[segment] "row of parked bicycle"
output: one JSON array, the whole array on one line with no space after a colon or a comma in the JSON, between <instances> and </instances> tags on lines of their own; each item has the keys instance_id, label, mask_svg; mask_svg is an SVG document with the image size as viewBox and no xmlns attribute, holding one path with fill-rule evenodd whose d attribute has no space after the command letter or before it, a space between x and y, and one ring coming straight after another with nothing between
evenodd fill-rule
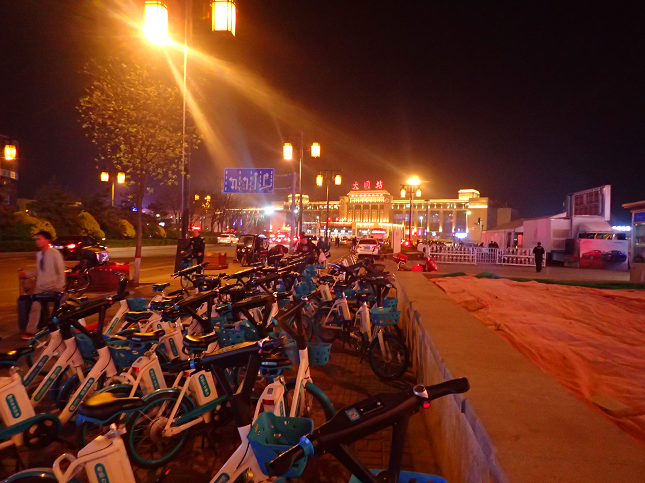
<instances>
[{"instance_id":1,"label":"row of parked bicycle","mask_svg":"<svg viewBox=\"0 0 645 483\"><path fill-rule=\"evenodd\" d=\"M362 358L367 358L374 373L382 379L399 379L408 368L409 354L398 325L400 318L396 298L388 297L392 284L391 276L366 260L353 264L317 264L306 256L286 256L273 267L253 266L231 275L206 276L201 264L173 274L186 288L167 294L168 284L155 284L153 299L129 298L124 278L116 295L92 300L69 298L57 293L35 295L39 302L54 305L47 327L24 346L0 354L0 363L9 373L0 379L0 449L13 450L17 469L5 482L75 482L82 472L91 483L136 482L132 467L163 468L183 450L191 435L200 430L211 443L222 427L234 420L241 443L212 479L212 483L277 481L302 475L308 458L330 452L354 475L351 482L443 482L439 477L400 471L408 419L435 398L469 390L467 379L457 379L433 386L418 385L395 393L380 393L339 410L311 377L310 365L324 365L329 361L332 341L340 339ZM365 467L347 448L351 443L390 426L395 426L388 469L378 475ZM80 452L58 456L51 469L21 469L20 449L37 450L61 438L63 424L76 423ZM111 318L106 314L113 305L118 308Z\"/></svg>"}]
</instances>

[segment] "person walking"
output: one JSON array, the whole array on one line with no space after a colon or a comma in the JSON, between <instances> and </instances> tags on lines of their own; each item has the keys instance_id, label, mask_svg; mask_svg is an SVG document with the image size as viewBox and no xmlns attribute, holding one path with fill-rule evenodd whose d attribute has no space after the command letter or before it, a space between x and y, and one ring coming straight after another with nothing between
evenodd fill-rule
<instances>
[{"instance_id":1,"label":"person walking","mask_svg":"<svg viewBox=\"0 0 645 483\"><path fill-rule=\"evenodd\" d=\"M340 239L338 235L335 240L335 247L338 248L340 247Z\"/></svg>"},{"instance_id":2,"label":"person walking","mask_svg":"<svg viewBox=\"0 0 645 483\"><path fill-rule=\"evenodd\" d=\"M22 271L19 275L21 279L36 279L34 293L55 292L64 292L66 283L65 274L65 265L63 257L60 252L53 248L51 244L52 236L48 231L39 231L35 236L35 242L39 250L36 256L37 265L36 269L28 272ZM21 334L22 340L28 340L32 338L38 330L38 325L41 318L42 307L39 302L33 301L29 315L29 319L25 333Z\"/></svg>"},{"instance_id":3,"label":"person walking","mask_svg":"<svg viewBox=\"0 0 645 483\"><path fill-rule=\"evenodd\" d=\"M537 272L541 272L545 251L543 247L541 246L541 242L538 242L536 247L533 249L533 253L535 257L536 269Z\"/></svg>"}]
</instances>

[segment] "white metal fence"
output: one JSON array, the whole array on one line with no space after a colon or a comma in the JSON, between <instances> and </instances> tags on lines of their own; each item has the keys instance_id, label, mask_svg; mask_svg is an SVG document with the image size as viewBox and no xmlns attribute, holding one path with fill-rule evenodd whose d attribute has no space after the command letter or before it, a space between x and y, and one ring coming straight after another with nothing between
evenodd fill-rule
<instances>
[{"instance_id":1,"label":"white metal fence","mask_svg":"<svg viewBox=\"0 0 645 483\"><path fill-rule=\"evenodd\" d=\"M459 247L432 246L425 248L434 259L438 263L471 264L488 264L503 265L526 266L535 265L535 258L530 249L516 248L503 249L499 248L471 247Z\"/></svg>"}]
</instances>

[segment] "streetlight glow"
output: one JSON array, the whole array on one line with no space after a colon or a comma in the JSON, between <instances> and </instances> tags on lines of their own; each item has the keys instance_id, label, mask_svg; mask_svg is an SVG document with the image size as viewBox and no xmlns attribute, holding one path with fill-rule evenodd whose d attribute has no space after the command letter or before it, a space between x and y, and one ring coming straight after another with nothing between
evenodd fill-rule
<instances>
[{"instance_id":1,"label":"streetlight glow","mask_svg":"<svg viewBox=\"0 0 645 483\"><path fill-rule=\"evenodd\" d=\"M401 198L405 198L406 194L406 190L405 189L401 189L400 193L401 197Z\"/></svg>"},{"instance_id":2,"label":"streetlight glow","mask_svg":"<svg viewBox=\"0 0 645 483\"><path fill-rule=\"evenodd\" d=\"M234 0L212 0L211 4L212 22L212 31L230 32L235 37L236 21L236 8Z\"/></svg>"},{"instance_id":3,"label":"streetlight glow","mask_svg":"<svg viewBox=\"0 0 645 483\"><path fill-rule=\"evenodd\" d=\"M293 147L291 143L285 143L283 147L283 158L286 160L292 160L293 158Z\"/></svg>"},{"instance_id":4,"label":"streetlight glow","mask_svg":"<svg viewBox=\"0 0 645 483\"><path fill-rule=\"evenodd\" d=\"M334 180L335 185L340 185L342 180L342 179L340 174L336 174Z\"/></svg>"},{"instance_id":5,"label":"streetlight glow","mask_svg":"<svg viewBox=\"0 0 645 483\"><path fill-rule=\"evenodd\" d=\"M412 186L418 186L420 183L420 181L418 177L416 176L414 176L409 179L408 178L407 184L411 185Z\"/></svg>"},{"instance_id":6,"label":"streetlight glow","mask_svg":"<svg viewBox=\"0 0 645 483\"><path fill-rule=\"evenodd\" d=\"M318 174L316 178L316 182L317 186L322 186L323 184L323 178L322 174Z\"/></svg>"},{"instance_id":7,"label":"streetlight glow","mask_svg":"<svg viewBox=\"0 0 645 483\"><path fill-rule=\"evenodd\" d=\"M417 189L415 194L417 198L421 197L421 189Z\"/></svg>"},{"instance_id":8,"label":"streetlight glow","mask_svg":"<svg viewBox=\"0 0 645 483\"><path fill-rule=\"evenodd\" d=\"M311 147L311 156L314 157L320 157L321 153L321 147L319 143L313 143Z\"/></svg>"},{"instance_id":9,"label":"streetlight glow","mask_svg":"<svg viewBox=\"0 0 645 483\"><path fill-rule=\"evenodd\" d=\"M5 160L10 161L15 159L16 158L17 150L16 146L11 144L7 144L4 148L4 156Z\"/></svg>"},{"instance_id":10,"label":"streetlight glow","mask_svg":"<svg viewBox=\"0 0 645 483\"><path fill-rule=\"evenodd\" d=\"M126 176L125 173L121 172L120 171L117 175L117 183L120 184L124 184Z\"/></svg>"},{"instance_id":11,"label":"streetlight glow","mask_svg":"<svg viewBox=\"0 0 645 483\"><path fill-rule=\"evenodd\" d=\"M200 199L200 195L199 194L195 194L194 197L195 201L198 201Z\"/></svg>"},{"instance_id":12,"label":"streetlight glow","mask_svg":"<svg viewBox=\"0 0 645 483\"><path fill-rule=\"evenodd\" d=\"M109 182L109 173L107 172L101 172L100 177L101 182Z\"/></svg>"},{"instance_id":13,"label":"streetlight glow","mask_svg":"<svg viewBox=\"0 0 645 483\"><path fill-rule=\"evenodd\" d=\"M159 0L146 0L144 10L144 33L146 37L152 44L162 46L169 44L168 29L168 10L165 1Z\"/></svg>"}]
</instances>

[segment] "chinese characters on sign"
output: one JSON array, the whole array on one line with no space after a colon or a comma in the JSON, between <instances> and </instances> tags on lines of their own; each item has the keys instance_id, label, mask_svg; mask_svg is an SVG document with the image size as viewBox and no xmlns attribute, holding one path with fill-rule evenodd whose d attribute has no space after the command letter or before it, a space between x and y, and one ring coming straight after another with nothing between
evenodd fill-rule
<instances>
[{"instance_id":1,"label":"chinese characters on sign","mask_svg":"<svg viewBox=\"0 0 645 483\"><path fill-rule=\"evenodd\" d=\"M374 185L374 189L379 190L385 189L383 187L383 181L381 180L377 180ZM363 186L364 190L368 190L372 189L371 186L371 181L367 180L363 182ZM352 190L359 190L360 188L359 183L358 181L354 181L352 185Z\"/></svg>"}]
</instances>

